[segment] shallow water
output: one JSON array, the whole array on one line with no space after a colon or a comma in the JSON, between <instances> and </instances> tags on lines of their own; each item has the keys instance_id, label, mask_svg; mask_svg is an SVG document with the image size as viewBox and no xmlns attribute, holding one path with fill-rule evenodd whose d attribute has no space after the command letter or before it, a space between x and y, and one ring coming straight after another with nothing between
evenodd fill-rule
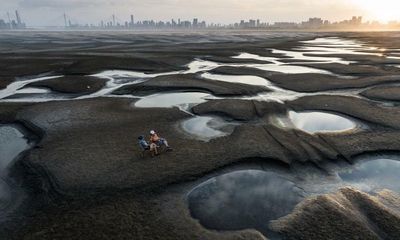
<instances>
[{"instance_id":1,"label":"shallow water","mask_svg":"<svg viewBox=\"0 0 400 240\"><path fill-rule=\"evenodd\" d=\"M50 93L51 91L52 90L41 88L37 88L30 87L26 88L23 88L16 91L16 94L41 94Z\"/></svg>"},{"instance_id":2,"label":"shallow water","mask_svg":"<svg viewBox=\"0 0 400 240\"><path fill-rule=\"evenodd\" d=\"M212 80L228 82L233 83L238 83L251 85L264 86L269 87L273 85L267 80L263 78L257 76L243 75L237 76L239 75L223 75L217 74L205 73L200 76L204 78Z\"/></svg>"},{"instance_id":3,"label":"shallow water","mask_svg":"<svg viewBox=\"0 0 400 240\"><path fill-rule=\"evenodd\" d=\"M330 75L334 75L333 73L328 71L310 67L298 66L293 65L285 63L279 61L279 58L265 57L260 56L255 54L243 53L239 55L232 58L243 59L252 59L273 62L270 64L242 64L237 66L256 68L261 70L291 74L312 73L326 74Z\"/></svg>"},{"instance_id":4,"label":"shallow water","mask_svg":"<svg viewBox=\"0 0 400 240\"><path fill-rule=\"evenodd\" d=\"M209 229L229 231L233 230L256 229L271 239L280 238L277 234L270 231L268 227L269 222L280 218L292 212L295 206L306 197L337 192L342 187L352 187L371 194L384 189L388 189L400 193L400 156L376 156L358 157L355 164L332 168L333 174L328 175L324 170L311 165L302 166L293 165L289 171L281 171L272 167L268 168L273 172L257 170L241 170L217 176L203 182L189 192L187 200L192 217L198 220L205 227Z\"/></svg>"},{"instance_id":5,"label":"shallow water","mask_svg":"<svg viewBox=\"0 0 400 240\"><path fill-rule=\"evenodd\" d=\"M205 93L197 92L177 92L175 93L167 93L150 95L142 98L134 104L135 107L144 108L167 108L178 107L183 109L187 109L190 105L191 106L202 103L207 101L207 98L212 97L211 95Z\"/></svg>"},{"instance_id":6,"label":"shallow water","mask_svg":"<svg viewBox=\"0 0 400 240\"><path fill-rule=\"evenodd\" d=\"M232 133L233 129L236 124L228 122L219 117L203 116L197 116L190 119L183 121L181 124L182 129L187 133L195 138L206 142L220 137L226 136Z\"/></svg>"},{"instance_id":7,"label":"shallow water","mask_svg":"<svg viewBox=\"0 0 400 240\"><path fill-rule=\"evenodd\" d=\"M215 177L203 183L191 191L188 196L188 201L190 210L193 217L199 220L202 225L210 229L221 230L229 230L256 229L268 236L271 233L268 227L269 221L277 219L290 213L293 209L303 198L304 194L294 183L286 179L275 173L257 170L244 170L230 173Z\"/></svg>"},{"instance_id":8,"label":"shallow water","mask_svg":"<svg viewBox=\"0 0 400 240\"><path fill-rule=\"evenodd\" d=\"M289 119L291 120L295 127L307 132L311 133L326 132L337 132L349 130L356 128L357 124L350 120L346 118L332 113L320 112L304 112L298 113L293 111L289 111Z\"/></svg>"},{"instance_id":9,"label":"shallow water","mask_svg":"<svg viewBox=\"0 0 400 240\"><path fill-rule=\"evenodd\" d=\"M36 82L44 80L53 79L63 77L61 76L48 76L44 77L37 77L29 79L15 81L11 83L4 89L0 90L0 99L3 99L18 93L18 91L23 91L24 86L28 85L30 83Z\"/></svg>"},{"instance_id":10,"label":"shallow water","mask_svg":"<svg viewBox=\"0 0 400 240\"><path fill-rule=\"evenodd\" d=\"M281 54L285 56L287 56L298 61L296 62L298 63L302 61L306 62L311 61L314 63L337 63L344 64L348 65L352 63L351 61L347 61L340 58L325 56L327 57L313 56L307 56L303 55L306 53L297 51L277 50L273 50L272 53Z\"/></svg>"},{"instance_id":11,"label":"shallow water","mask_svg":"<svg viewBox=\"0 0 400 240\"><path fill-rule=\"evenodd\" d=\"M343 54L362 55L366 55L383 56L383 53L373 52L378 50L377 48L368 46L356 40L345 39L339 38L332 37L328 38L319 38L312 40L307 41L303 41L304 46L295 49L294 50L307 52L309 54ZM371 50L372 52L366 52Z\"/></svg>"},{"instance_id":12,"label":"shallow water","mask_svg":"<svg viewBox=\"0 0 400 240\"><path fill-rule=\"evenodd\" d=\"M8 174L8 169L12 163L17 157L20 153L28 149L29 145L23 134L17 129L11 126L4 125L0 125L0 219L4 215L6 210L10 208L15 202L12 194L12 190L7 182Z\"/></svg>"},{"instance_id":13,"label":"shallow water","mask_svg":"<svg viewBox=\"0 0 400 240\"><path fill-rule=\"evenodd\" d=\"M340 177L345 183L364 191L369 192L384 189L388 189L400 193L400 161L394 159L384 158L377 158L372 160L368 159L361 159L352 167L342 171L338 173Z\"/></svg>"},{"instance_id":14,"label":"shallow water","mask_svg":"<svg viewBox=\"0 0 400 240\"><path fill-rule=\"evenodd\" d=\"M266 64L261 63L255 64L247 63L220 63L199 59L195 59L187 65L188 70L175 71L153 74L149 74L142 72L123 70L110 70L101 72L92 76L108 80L105 87L97 92L82 96L65 95L58 93L48 92L48 90L35 88L24 88L27 84L43 80L57 78L63 76L54 76L42 77L43 75L34 78L17 81L8 85L6 89L0 90L0 101L15 102L42 102L58 100L85 99L99 97L113 97L136 98L135 96L129 95L113 95L112 93L119 88L131 84L136 84L141 83L155 77L176 74L201 73L204 78L223 81L265 86L272 90L272 92L264 93L251 97L244 96L241 98L263 101L276 101L280 102L292 100L308 95L314 95L318 93L300 93L283 89L276 86L267 80L256 76L228 76L213 74L207 72L220 66L241 67L250 67L264 70L289 74L310 73L329 74L344 78L348 77L336 75L328 71L315 68L300 66L296 66L289 63L282 63L282 59L310 60L320 62L336 62L344 64L349 64L341 58L326 56L303 56L307 53L323 53L327 54L338 53L371 54L361 51L374 51L378 48L369 47L358 41L338 38L318 38L314 40L302 42L304 46L290 51L274 49L267 49L278 55L283 57L263 57L255 54L243 53L238 56L232 56L233 59L237 58L256 59L271 62ZM186 110L191 105L203 102L203 101L182 95L182 101L175 100L176 95L171 95L159 96L151 95L138 101L138 106L149 107L170 107L178 105L184 107L180 109ZM332 93L324 92L324 94L332 94L339 95L348 94L357 96L357 92L332 91ZM164 97L172 96L171 105L169 100ZM165 104L159 102L163 100L167 100Z\"/></svg>"},{"instance_id":15,"label":"shallow water","mask_svg":"<svg viewBox=\"0 0 400 240\"><path fill-rule=\"evenodd\" d=\"M13 127L9 126L0 125L0 174L5 171L6 167L9 165L11 161L17 157L20 153L28 148L28 144L24 136L20 131Z\"/></svg>"}]
</instances>

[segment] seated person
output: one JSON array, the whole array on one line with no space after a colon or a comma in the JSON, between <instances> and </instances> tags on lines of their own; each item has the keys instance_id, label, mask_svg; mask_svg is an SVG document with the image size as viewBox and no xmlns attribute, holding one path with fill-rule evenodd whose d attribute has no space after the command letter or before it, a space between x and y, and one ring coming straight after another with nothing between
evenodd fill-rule
<instances>
[{"instance_id":1,"label":"seated person","mask_svg":"<svg viewBox=\"0 0 400 240\"><path fill-rule=\"evenodd\" d=\"M167 149L167 151L171 151L172 149L168 144L167 140L163 138L160 138L157 133L153 130L151 130L150 133L150 143L154 144L159 147L163 146L164 145ZM150 148L151 149L152 149L151 145Z\"/></svg>"},{"instance_id":2,"label":"seated person","mask_svg":"<svg viewBox=\"0 0 400 240\"><path fill-rule=\"evenodd\" d=\"M158 155L157 148L157 146L153 143L149 144L144 138L143 136L139 136L138 138L140 147L141 147L143 152L147 150L150 150L152 153L152 155Z\"/></svg>"}]
</instances>

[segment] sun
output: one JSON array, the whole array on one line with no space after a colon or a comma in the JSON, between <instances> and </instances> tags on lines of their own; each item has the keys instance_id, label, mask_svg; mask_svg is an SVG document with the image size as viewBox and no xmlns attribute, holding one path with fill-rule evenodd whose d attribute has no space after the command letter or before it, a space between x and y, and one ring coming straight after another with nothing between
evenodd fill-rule
<instances>
[{"instance_id":1,"label":"sun","mask_svg":"<svg viewBox=\"0 0 400 240\"><path fill-rule=\"evenodd\" d=\"M400 1L398 0L353 0L353 2L363 9L369 15L368 18L381 21L383 22L387 22L393 20L400 20Z\"/></svg>"}]
</instances>

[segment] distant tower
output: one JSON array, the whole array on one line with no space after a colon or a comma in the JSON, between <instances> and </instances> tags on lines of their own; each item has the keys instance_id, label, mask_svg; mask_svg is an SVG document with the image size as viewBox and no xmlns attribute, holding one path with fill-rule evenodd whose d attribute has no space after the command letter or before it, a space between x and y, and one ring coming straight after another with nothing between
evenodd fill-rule
<instances>
[{"instance_id":1,"label":"distant tower","mask_svg":"<svg viewBox=\"0 0 400 240\"><path fill-rule=\"evenodd\" d=\"M134 24L134 15L131 15L131 25L133 28Z\"/></svg>"},{"instance_id":2,"label":"distant tower","mask_svg":"<svg viewBox=\"0 0 400 240\"><path fill-rule=\"evenodd\" d=\"M22 23L20 16L17 10L15 11L16 17L16 18L18 26L20 26Z\"/></svg>"},{"instance_id":3,"label":"distant tower","mask_svg":"<svg viewBox=\"0 0 400 240\"><path fill-rule=\"evenodd\" d=\"M66 27L67 29L67 17L65 12L63 16L64 18L65 29Z\"/></svg>"},{"instance_id":4,"label":"distant tower","mask_svg":"<svg viewBox=\"0 0 400 240\"><path fill-rule=\"evenodd\" d=\"M113 14L112 18L113 16L113 26L117 25L115 23L115 15Z\"/></svg>"},{"instance_id":5,"label":"distant tower","mask_svg":"<svg viewBox=\"0 0 400 240\"><path fill-rule=\"evenodd\" d=\"M10 16L9 12L7 12L8 19L9 23L9 28L12 29L13 28Z\"/></svg>"}]
</instances>

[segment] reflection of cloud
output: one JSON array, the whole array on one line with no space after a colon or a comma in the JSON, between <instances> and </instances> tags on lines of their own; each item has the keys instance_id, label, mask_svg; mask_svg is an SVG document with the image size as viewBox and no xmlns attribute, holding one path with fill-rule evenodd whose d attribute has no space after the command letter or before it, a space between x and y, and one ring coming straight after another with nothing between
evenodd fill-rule
<instances>
[{"instance_id":1,"label":"reflection of cloud","mask_svg":"<svg viewBox=\"0 0 400 240\"><path fill-rule=\"evenodd\" d=\"M189 199L190 207L194 216L200 220L206 227L224 230L251 228L256 228L263 232L268 231L267 225L270 220L278 218L289 213L298 202L302 199L300 190L291 182L274 173L261 171L250 170L230 173L215 178L215 181L211 181L197 188L190 194Z\"/></svg>"},{"instance_id":2,"label":"reflection of cloud","mask_svg":"<svg viewBox=\"0 0 400 240\"><path fill-rule=\"evenodd\" d=\"M387 188L394 191L400 191L400 162L396 160L386 159L377 159L370 161L362 161L354 166L351 171L347 170L340 172L339 175L348 185L354 186L364 191L370 191L378 189Z\"/></svg>"},{"instance_id":3,"label":"reflection of cloud","mask_svg":"<svg viewBox=\"0 0 400 240\"><path fill-rule=\"evenodd\" d=\"M331 131L340 131L350 129L355 127L355 124L350 120L341 116L333 114L321 112L310 112L298 113L291 111L289 114L290 118L293 122L297 128L310 132Z\"/></svg>"}]
</instances>

